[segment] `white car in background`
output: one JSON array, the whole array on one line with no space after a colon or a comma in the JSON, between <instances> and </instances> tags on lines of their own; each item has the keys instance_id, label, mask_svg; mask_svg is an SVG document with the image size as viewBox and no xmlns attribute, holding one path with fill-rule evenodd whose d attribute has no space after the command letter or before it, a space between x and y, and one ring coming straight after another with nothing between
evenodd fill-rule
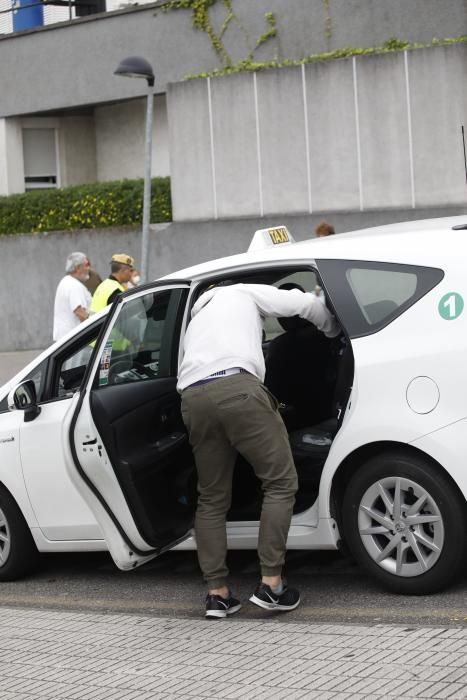
<instances>
[{"instance_id":1,"label":"white car in background","mask_svg":"<svg viewBox=\"0 0 467 700\"><path fill-rule=\"evenodd\" d=\"M266 384L276 393L289 433L300 484L288 540L289 549L337 549L344 539L356 559L390 590L408 594L426 594L447 586L459 573L466 553L467 481L467 315L463 306L467 293L467 216L406 223L295 243L283 227L257 232L247 253L198 265L130 291L48 349L0 389L0 580L15 579L32 569L39 552L109 550L118 568L133 569L172 547L195 548L192 525L196 501L196 481L192 455L180 414L175 378L192 305L206 286L218 281L297 285L310 292L320 286L343 331L339 339L330 341L308 325L267 320L265 330ZM250 467L240 456L235 470L233 501L228 520L229 548L256 548L262 491Z\"/></svg>"}]
</instances>

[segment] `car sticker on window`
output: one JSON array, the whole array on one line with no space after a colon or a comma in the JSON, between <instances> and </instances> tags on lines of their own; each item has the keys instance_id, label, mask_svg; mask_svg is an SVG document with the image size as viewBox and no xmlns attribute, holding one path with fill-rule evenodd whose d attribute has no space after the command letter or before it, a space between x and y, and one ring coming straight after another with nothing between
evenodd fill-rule
<instances>
[{"instance_id":1,"label":"car sticker on window","mask_svg":"<svg viewBox=\"0 0 467 700\"><path fill-rule=\"evenodd\" d=\"M438 310L441 317L446 320L453 320L459 317L463 311L464 305L463 297L459 294L454 292L451 292L444 295L441 299L438 306Z\"/></svg>"},{"instance_id":2,"label":"car sticker on window","mask_svg":"<svg viewBox=\"0 0 467 700\"><path fill-rule=\"evenodd\" d=\"M112 352L113 342L108 340L102 352L100 363L99 378L99 386L104 386L108 384L108 379L110 364L110 360Z\"/></svg>"}]
</instances>

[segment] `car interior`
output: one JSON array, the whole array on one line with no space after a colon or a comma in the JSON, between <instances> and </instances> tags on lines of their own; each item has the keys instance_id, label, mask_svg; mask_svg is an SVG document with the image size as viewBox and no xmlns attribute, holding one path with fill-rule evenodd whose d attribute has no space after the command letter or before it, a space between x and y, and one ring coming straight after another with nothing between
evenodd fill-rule
<instances>
[{"instance_id":1,"label":"car interior","mask_svg":"<svg viewBox=\"0 0 467 700\"><path fill-rule=\"evenodd\" d=\"M265 384L279 401L281 414L286 425L299 480L299 486L293 513L300 513L312 506L318 496L320 477L333 440L340 426L353 382L353 356L350 344L342 333L337 339L328 339L310 323L300 317L284 318L266 318L264 324L263 347L266 369ZM240 454L234 471L232 507L227 518L231 521L259 520L262 498L261 485L252 468ZM317 291L320 287L316 272L311 269L282 269L234 276L231 281L247 283L271 284L282 289L298 288L307 292ZM199 295L205 289L200 288Z\"/></svg>"}]
</instances>

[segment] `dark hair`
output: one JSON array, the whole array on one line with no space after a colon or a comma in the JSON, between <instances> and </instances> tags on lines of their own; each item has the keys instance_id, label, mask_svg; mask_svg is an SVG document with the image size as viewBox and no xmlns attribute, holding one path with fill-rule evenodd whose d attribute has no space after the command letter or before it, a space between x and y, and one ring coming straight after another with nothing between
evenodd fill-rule
<instances>
[{"instance_id":1,"label":"dark hair","mask_svg":"<svg viewBox=\"0 0 467 700\"><path fill-rule=\"evenodd\" d=\"M112 261L111 264L111 274L118 273L122 268L129 267L129 266L123 263Z\"/></svg>"},{"instance_id":2,"label":"dark hair","mask_svg":"<svg viewBox=\"0 0 467 700\"><path fill-rule=\"evenodd\" d=\"M335 234L335 230L333 226L325 221L321 221L316 227L315 230L315 237L322 237Z\"/></svg>"}]
</instances>

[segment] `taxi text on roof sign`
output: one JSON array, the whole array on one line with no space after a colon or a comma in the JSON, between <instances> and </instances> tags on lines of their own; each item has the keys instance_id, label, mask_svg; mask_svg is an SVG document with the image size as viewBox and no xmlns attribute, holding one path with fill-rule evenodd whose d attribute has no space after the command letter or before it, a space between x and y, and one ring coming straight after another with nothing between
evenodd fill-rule
<instances>
[{"instance_id":1,"label":"taxi text on roof sign","mask_svg":"<svg viewBox=\"0 0 467 700\"><path fill-rule=\"evenodd\" d=\"M288 230L286 226L281 225L281 226L267 228L256 231L249 246L248 251L260 250L279 245L294 243L295 241Z\"/></svg>"}]
</instances>

